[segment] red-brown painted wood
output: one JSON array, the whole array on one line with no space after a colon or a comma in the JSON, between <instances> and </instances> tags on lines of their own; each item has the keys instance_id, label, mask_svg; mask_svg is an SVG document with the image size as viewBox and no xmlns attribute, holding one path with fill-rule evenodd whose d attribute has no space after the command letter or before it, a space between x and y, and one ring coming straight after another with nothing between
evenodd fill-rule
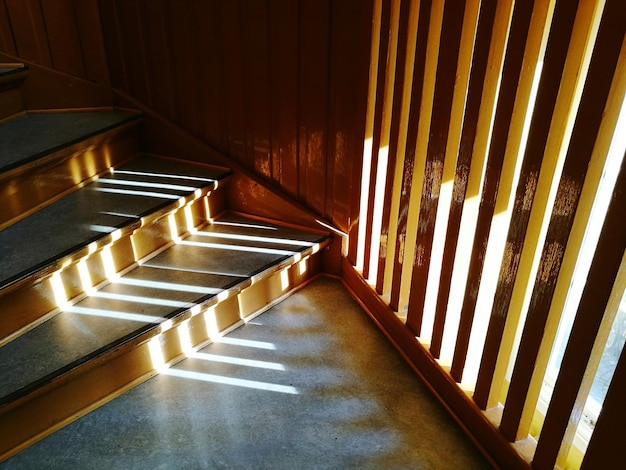
<instances>
[{"instance_id":1,"label":"red-brown painted wood","mask_svg":"<svg viewBox=\"0 0 626 470\"><path fill-rule=\"evenodd\" d=\"M104 36L103 41L106 50L111 82L113 86L125 91L128 90L128 75L124 58L124 54L122 32L116 3L112 1L110 2L99 2L99 8Z\"/></svg>"},{"instance_id":2,"label":"red-brown painted wood","mask_svg":"<svg viewBox=\"0 0 626 470\"><path fill-rule=\"evenodd\" d=\"M553 393L553 399L547 412L534 460L538 468L552 468L559 452L560 443L571 417L572 411L593 345L626 245L626 167L623 163L590 270L587 283L584 289ZM623 7L618 0L609 0L606 4L596 43L594 56L590 65L588 84L585 88L567 157L575 161L570 164L584 166L584 157L592 151L614 69L626 31L626 19ZM609 413L614 411L605 407L604 412ZM565 184L570 182L567 174Z\"/></svg>"},{"instance_id":3,"label":"red-brown painted wood","mask_svg":"<svg viewBox=\"0 0 626 470\"><path fill-rule=\"evenodd\" d=\"M0 51L12 55L16 55L17 52L12 29L11 22L7 8L4 2L0 2Z\"/></svg>"},{"instance_id":4,"label":"red-brown painted wood","mask_svg":"<svg viewBox=\"0 0 626 470\"><path fill-rule=\"evenodd\" d=\"M621 47L620 37L603 35L597 45L603 52L594 58L583 100L578 110L579 116L559 185L556 199L541 257L538 273L534 285L528 313L513 372L500 429L507 438L514 440L523 409L542 339L541 333L545 327L561 264L588 166L593 150L593 143L599 129L604 107ZM568 2L566 9L574 7L574 11L563 11L558 4L555 13L554 36L563 42L570 32L560 31L559 25L566 17L573 24L575 13L575 2ZM558 75L563 63L551 63L552 37L549 42L543 76ZM526 155L541 154L539 145L547 140L547 128L539 140L531 140L536 136L532 127ZM543 117L550 112L543 107L552 101L542 93L543 79L539 89L537 112ZM540 161L534 164L530 174L522 174L527 178L537 177ZM515 240L511 240L513 247L523 246L523 234ZM502 287L497 294L511 294ZM500 310L495 315L506 316L506 311ZM553 90L554 96L558 91L558 82ZM530 215L522 215L526 223ZM549 122L544 122L544 126L549 126ZM506 274L514 275L513 271Z\"/></svg>"},{"instance_id":5,"label":"red-brown painted wood","mask_svg":"<svg viewBox=\"0 0 626 470\"><path fill-rule=\"evenodd\" d=\"M300 8L299 17L299 132L298 147L299 199L321 215L325 213L327 193L326 182L328 146L328 113L330 33L330 0L302 0L299 4Z\"/></svg>"},{"instance_id":6,"label":"red-brown painted wood","mask_svg":"<svg viewBox=\"0 0 626 470\"><path fill-rule=\"evenodd\" d=\"M381 6L381 25L379 51L376 99L374 115L370 177L367 188L361 188L362 192L367 190L369 195L366 219L358 222L366 225L364 245L365 247L363 273L365 278L370 278L371 254L372 234L372 226L374 222L374 212L376 180L378 176L378 161L381 144L383 120L385 104L384 97L387 84L390 78L387 74L387 65L391 60L390 40L393 33L391 22L391 2L383 2ZM388 155L390 160L396 161L398 128L404 72L403 68L406 58L406 47L410 0L401 1L398 31L396 65L394 88L396 92L393 97L393 108L397 112L392 117ZM381 236L385 237L388 231L389 223L389 200L392 191L386 191L381 224ZM383 291L384 269L384 263L381 273L380 267L377 275L376 288L379 293ZM386 185L393 184L394 165L387 165Z\"/></svg>"},{"instance_id":7,"label":"red-brown painted wood","mask_svg":"<svg viewBox=\"0 0 626 470\"><path fill-rule=\"evenodd\" d=\"M444 159L446 153L458 59L465 7L465 0L456 2L447 2L444 7L437 70L437 80L435 86L432 112L421 200L413 268L406 324L417 336L421 336L421 331L427 284L441 184L443 177Z\"/></svg>"},{"instance_id":8,"label":"red-brown painted wood","mask_svg":"<svg viewBox=\"0 0 626 470\"><path fill-rule=\"evenodd\" d=\"M410 110L409 110L408 133L406 143L402 186L399 206L396 249L394 254L394 264L392 278L392 286L390 300L390 307L398 312L399 307L402 267L403 269L403 247L400 242L406 235L410 196L417 143L417 138L419 118L422 101L422 97L429 29L432 0L420 2L418 29L414 67Z\"/></svg>"},{"instance_id":9,"label":"red-brown painted wood","mask_svg":"<svg viewBox=\"0 0 626 470\"><path fill-rule=\"evenodd\" d=\"M223 153L228 153L228 127L226 115L225 83L223 69L223 55L224 47L222 40L220 10L220 0L194 0L193 25L196 35L196 49L201 46L202 54L196 52L195 64L199 88L197 92L200 110L199 115L199 134L219 151Z\"/></svg>"},{"instance_id":10,"label":"red-brown painted wood","mask_svg":"<svg viewBox=\"0 0 626 470\"><path fill-rule=\"evenodd\" d=\"M269 16L267 0L248 0L241 3L243 78L244 87L240 91L244 96L246 111L244 117L244 121L246 129L247 165L260 175L268 179L272 179L272 172L270 124L271 102L270 104L269 39Z\"/></svg>"},{"instance_id":11,"label":"red-brown painted wood","mask_svg":"<svg viewBox=\"0 0 626 470\"><path fill-rule=\"evenodd\" d=\"M61 71L83 78L85 78L86 74L77 21L73 0L40 0L41 9L45 25L45 30L54 68Z\"/></svg>"},{"instance_id":12,"label":"red-brown painted wood","mask_svg":"<svg viewBox=\"0 0 626 470\"><path fill-rule=\"evenodd\" d=\"M623 403L626 395L626 347L622 351L618 362L601 411L589 443L580 470L592 470L612 467L617 463L623 461L623 454L624 436L623 427L626 420L626 408Z\"/></svg>"},{"instance_id":13,"label":"red-brown painted wood","mask_svg":"<svg viewBox=\"0 0 626 470\"><path fill-rule=\"evenodd\" d=\"M298 63L299 9L298 3L290 0L276 0L269 3L269 42L270 104L272 179L278 182L283 190L292 196L297 196L299 186L298 123L299 101L298 91L299 69Z\"/></svg>"},{"instance_id":14,"label":"red-brown painted wood","mask_svg":"<svg viewBox=\"0 0 626 470\"><path fill-rule=\"evenodd\" d=\"M334 0L331 4L331 16L330 31L331 43L329 93L329 157L327 161L327 180L328 196L326 202L326 214L340 230L348 233L352 220L359 216L354 214L351 205L353 187L359 187L359 177L361 169L360 157L363 153L367 91L367 80L354 81L354 77L368 77L372 10L372 1L355 2L348 0Z\"/></svg>"},{"instance_id":15,"label":"red-brown painted wood","mask_svg":"<svg viewBox=\"0 0 626 470\"><path fill-rule=\"evenodd\" d=\"M573 409L593 346L615 279L620 268L622 258L626 245L626 174L626 165L622 165L612 200L605 221L569 338L553 393L553 398L548 409L533 461L533 466L538 469L553 469L566 428L572 419L578 421L581 411ZM624 407L623 398L617 405L613 402L614 408L609 408L610 403L604 407L603 412L610 414ZM618 382L624 380L623 376L618 376ZM619 433L621 427L612 431Z\"/></svg>"},{"instance_id":16,"label":"red-brown painted wood","mask_svg":"<svg viewBox=\"0 0 626 470\"><path fill-rule=\"evenodd\" d=\"M52 60L43 17L41 6L38 0L5 0L6 9L9 15L17 54L24 59L33 61L41 65L52 66Z\"/></svg>"},{"instance_id":17,"label":"red-brown painted wood","mask_svg":"<svg viewBox=\"0 0 626 470\"><path fill-rule=\"evenodd\" d=\"M226 110L228 128L229 142L228 155L242 164L246 165L246 130L244 118L246 110L242 91L245 83L243 79L243 59L239 0L222 0L220 4L221 9L222 29L223 58Z\"/></svg>"},{"instance_id":18,"label":"red-brown painted wood","mask_svg":"<svg viewBox=\"0 0 626 470\"><path fill-rule=\"evenodd\" d=\"M78 43L81 49L85 72L85 78L103 85L110 85L110 80L105 47L104 43L101 19L97 0L73 0L74 9L77 25L79 37Z\"/></svg>"},{"instance_id":19,"label":"red-brown painted wood","mask_svg":"<svg viewBox=\"0 0 626 470\"><path fill-rule=\"evenodd\" d=\"M453 270L455 259L463 209L467 188L480 107L489 54L489 50L495 17L497 0L484 0L481 4L479 15L467 96L466 107L453 186L453 192L444 246L442 262L430 350L434 357L439 357L442 343Z\"/></svg>"},{"instance_id":20,"label":"red-brown painted wood","mask_svg":"<svg viewBox=\"0 0 626 470\"><path fill-rule=\"evenodd\" d=\"M464 295L457 337L451 370L452 377L460 382L462 378L474 315L492 219L494 213L500 175L502 168L521 67L534 2L516 2L514 8L503 69L486 171L469 268L468 278ZM490 350L489 355L494 354Z\"/></svg>"}]
</instances>

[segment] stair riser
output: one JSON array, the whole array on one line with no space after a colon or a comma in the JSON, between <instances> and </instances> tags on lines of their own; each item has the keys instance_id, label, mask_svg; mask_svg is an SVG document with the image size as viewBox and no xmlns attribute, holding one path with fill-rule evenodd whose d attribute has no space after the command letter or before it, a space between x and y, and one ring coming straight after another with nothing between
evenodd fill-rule
<instances>
[{"instance_id":1,"label":"stair riser","mask_svg":"<svg viewBox=\"0 0 626 470\"><path fill-rule=\"evenodd\" d=\"M60 261L57 266L40 273L40 277L13 289L9 288L2 292L0 298L0 346L23 334L59 312L59 303L67 302L74 303L83 298L89 289L105 282L110 276L117 275L136 265L138 261L173 244L175 238L207 222L209 218L224 210L224 191L218 190L190 201L185 205L174 210L165 209L141 220L141 224L118 232L120 235L107 236L98 243L94 243ZM89 272L89 280L86 279L85 272Z\"/></svg>"},{"instance_id":2,"label":"stair riser","mask_svg":"<svg viewBox=\"0 0 626 470\"><path fill-rule=\"evenodd\" d=\"M139 152L139 139L138 122L135 121L55 152L32 163L0 175L0 197L6 203L0 216L0 229L18 221L80 187L111 167L118 165Z\"/></svg>"},{"instance_id":3,"label":"stair riser","mask_svg":"<svg viewBox=\"0 0 626 470\"><path fill-rule=\"evenodd\" d=\"M211 299L200 307L191 310L173 320L170 328L157 327L48 383L32 394L21 398L0 409L0 461L4 460L30 445L157 374L161 370L185 358L189 350L197 350L279 302L295 288L320 272L320 253L309 256L305 254L303 260L293 264L293 258L263 274L257 282L248 281Z\"/></svg>"},{"instance_id":4,"label":"stair riser","mask_svg":"<svg viewBox=\"0 0 626 470\"><path fill-rule=\"evenodd\" d=\"M21 93L19 87L28 74L28 70L21 64L10 64L2 63L2 67L16 67L9 73L4 73L0 74L0 121L23 111L24 107Z\"/></svg>"},{"instance_id":5,"label":"stair riser","mask_svg":"<svg viewBox=\"0 0 626 470\"><path fill-rule=\"evenodd\" d=\"M8 89L10 90L0 91L0 122L6 119L23 111L23 103L21 94L18 89Z\"/></svg>"}]
</instances>

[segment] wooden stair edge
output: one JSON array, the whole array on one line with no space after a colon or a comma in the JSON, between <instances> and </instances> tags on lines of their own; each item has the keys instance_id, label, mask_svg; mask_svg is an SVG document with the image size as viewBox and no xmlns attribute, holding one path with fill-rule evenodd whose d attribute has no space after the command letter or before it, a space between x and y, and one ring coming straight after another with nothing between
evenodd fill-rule
<instances>
[{"instance_id":1,"label":"wooden stair edge","mask_svg":"<svg viewBox=\"0 0 626 470\"><path fill-rule=\"evenodd\" d=\"M14 401L0 406L0 463L32 444L145 381L187 357L189 351L181 344L179 330L186 327L192 342L191 347L195 352L244 324L280 302L320 274L320 248L303 250L300 257L294 256L267 269L254 280L250 278L207 300L201 308L193 312L189 309L168 321L167 327L157 325L142 334L130 338L123 344L113 346L88 362L74 367ZM206 321L203 316L214 314L218 330L211 332L206 325ZM298 265L304 260L309 260L310 268L302 272ZM288 288L282 288L285 271L290 281ZM19 430L9 424L20 422ZM329 244L329 238L319 244ZM253 300L246 301L246 296Z\"/></svg>"},{"instance_id":2,"label":"wooden stair edge","mask_svg":"<svg viewBox=\"0 0 626 470\"><path fill-rule=\"evenodd\" d=\"M109 86L84 79L38 64L24 58L11 55L5 52L0 52L0 62L22 63L28 67L28 79L21 83L20 88L26 110L37 109L55 109L89 107L105 107L113 105L113 93Z\"/></svg>"},{"instance_id":3,"label":"wooden stair edge","mask_svg":"<svg viewBox=\"0 0 626 470\"><path fill-rule=\"evenodd\" d=\"M0 347L34 328L60 311L59 307L54 300L53 276L58 275L61 283L66 286L81 286L80 274L77 266L79 262L99 265L93 272L105 272L106 268L101 266L100 253L105 249L109 249L115 265L116 274L132 269L137 263L164 250L172 244L175 237L183 235L190 231L188 216L191 212L196 228L209 222L209 216L206 212L207 207L214 217L225 210L222 191L216 191L216 183L204 187L200 193L195 193L181 198L119 228L114 232L102 235L95 240L81 246L44 266L38 266L28 275L6 284L0 289L0 312L7 312L0 323ZM74 303L85 297L85 290L77 288L68 294L68 300ZM35 304L27 304L18 315L15 311L15 305L25 305L29 299ZM94 280L94 285L99 285L107 280L103 278ZM229 175L221 179L223 186L227 184ZM175 226L176 235L172 234L172 222ZM160 227L158 231L151 230L156 227Z\"/></svg>"},{"instance_id":4,"label":"wooden stair edge","mask_svg":"<svg viewBox=\"0 0 626 470\"><path fill-rule=\"evenodd\" d=\"M81 140L53 150L37 159L30 160L0 173L0 198L6 201L18 199L20 189L27 194L26 199L19 199L20 204L12 207L5 207L0 222L0 230L6 228L91 182L114 166L120 165L136 156L139 151L138 137L133 134L140 125L140 119L134 118L117 125L110 127L99 133L90 135ZM33 197L29 182L34 178L42 177L54 171L57 177L51 179L52 185L38 185L38 190ZM78 167L84 172L75 174Z\"/></svg>"},{"instance_id":5,"label":"wooden stair edge","mask_svg":"<svg viewBox=\"0 0 626 470\"><path fill-rule=\"evenodd\" d=\"M292 223L310 230L324 230L332 232L339 243L333 243L334 249L326 255L324 263L328 274L339 275L341 268L341 256L345 250L343 246L347 237L346 233L334 226L332 222L321 216L298 200L282 191L235 161L138 100L118 89L113 89L115 106L139 109L144 115L143 138L146 153L154 152L167 155L172 154L183 156L187 162L214 164L220 166L225 166L232 169L233 176L228 195L228 205L233 210L256 216L274 219L286 223Z\"/></svg>"},{"instance_id":6,"label":"wooden stair edge","mask_svg":"<svg viewBox=\"0 0 626 470\"><path fill-rule=\"evenodd\" d=\"M29 68L22 62L0 62L0 68L10 68L15 69L8 72L0 73L0 92L10 88L17 87L28 75Z\"/></svg>"}]
</instances>

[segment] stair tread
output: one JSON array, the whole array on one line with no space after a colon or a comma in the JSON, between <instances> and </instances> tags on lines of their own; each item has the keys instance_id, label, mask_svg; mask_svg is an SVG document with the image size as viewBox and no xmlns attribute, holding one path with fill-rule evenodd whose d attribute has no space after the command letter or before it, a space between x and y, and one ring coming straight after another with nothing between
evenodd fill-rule
<instances>
[{"instance_id":1,"label":"stair tread","mask_svg":"<svg viewBox=\"0 0 626 470\"><path fill-rule=\"evenodd\" d=\"M92 111L81 111L46 113L30 113L10 120L0 125L0 172L4 172L36 160L49 153L115 127L139 117L137 112L118 110L96 110Z\"/></svg>"},{"instance_id":2,"label":"stair tread","mask_svg":"<svg viewBox=\"0 0 626 470\"><path fill-rule=\"evenodd\" d=\"M325 236L256 221L238 214L226 213L212 224L174 245L52 318L0 348L0 370L5 371L0 386L0 403L10 401L11 395L23 393L22 387L32 388L38 383L60 374L140 334L237 284L324 240ZM212 239L211 234L234 237L249 237L244 240L230 239L225 244L202 243L195 240ZM262 240L269 232L272 236L268 242Z\"/></svg>"},{"instance_id":3,"label":"stair tread","mask_svg":"<svg viewBox=\"0 0 626 470\"><path fill-rule=\"evenodd\" d=\"M170 204L187 195L228 175L230 170L184 163L177 161L142 155L107 175L75 191L0 232L0 286L5 286L31 275L46 266L53 264L61 258L122 227L134 223L144 216Z\"/></svg>"}]
</instances>

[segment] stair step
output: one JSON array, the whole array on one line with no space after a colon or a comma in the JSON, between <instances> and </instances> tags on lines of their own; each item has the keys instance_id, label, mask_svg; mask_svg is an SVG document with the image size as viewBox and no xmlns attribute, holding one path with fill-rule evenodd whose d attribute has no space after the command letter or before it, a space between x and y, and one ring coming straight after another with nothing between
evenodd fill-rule
<instances>
[{"instance_id":1,"label":"stair step","mask_svg":"<svg viewBox=\"0 0 626 470\"><path fill-rule=\"evenodd\" d=\"M139 138L137 130L141 115L133 111L106 109L102 110L54 112L46 113L28 113L0 124L0 198L7 203L0 213L0 228L7 226L88 181L96 175L136 154L139 149Z\"/></svg>"},{"instance_id":2,"label":"stair step","mask_svg":"<svg viewBox=\"0 0 626 470\"><path fill-rule=\"evenodd\" d=\"M23 102L21 93L18 87L28 74L28 68L22 64L12 64L0 63L0 121L11 117L23 111Z\"/></svg>"},{"instance_id":3,"label":"stair step","mask_svg":"<svg viewBox=\"0 0 626 470\"><path fill-rule=\"evenodd\" d=\"M86 412L156 374L160 368L183 359L190 350L207 344L270 306L294 287L318 271L315 255L331 241L325 234L315 234L234 213L224 213L209 224L177 239L169 248L144 260L130 271L111 279L77 303L64 305L61 312L0 348L0 369L4 371L0 391L0 461ZM17 430L12 424L21 423Z\"/></svg>"},{"instance_id":4,"label":"stair step","mask_svg":"<svg viewBox=\"0 0 626 470\"><path fill-rule=\"evenodd\" d=\"M0 344L9 340L23 329L32 327L58 309L59 285L65 283L63 294L69 300L85 294L80 284L81 276L79 261L90 271L94 285L105 280L108 276L126 269L139 260L169 243L176 237L207 220L207 208L217 215L223 205L216 190L220 180L224 182L230 173L228 169L186 163L176 160L146 155L141 155L7 228L0 233Z\"/></svg>"}]
</instances>

